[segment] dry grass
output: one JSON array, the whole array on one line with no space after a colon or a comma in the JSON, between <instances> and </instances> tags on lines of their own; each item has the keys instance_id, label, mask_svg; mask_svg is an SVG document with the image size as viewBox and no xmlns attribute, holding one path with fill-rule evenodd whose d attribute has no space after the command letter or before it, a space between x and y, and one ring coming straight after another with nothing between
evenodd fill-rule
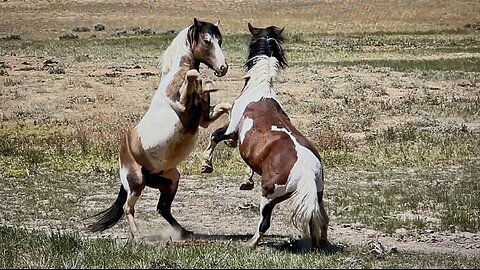
<instances>
[{"instance_id":1,"label":"dry grass","mask_svg":"<svg viewBox=\"0 0 480 270\"><path fill-rule=\"evenodd\" d=\"M352 241L358 244L369 231L407 241L408 248L475 254L475 236L465 239L463 232L479 233L478 167L480 148L479 32L465 24L476 25L480 8L479 1L244 1L174 2L58 1L50 2L9 0L0 4L0 34L19 33L20 39L0 39L0 175L4 180L0 194L10 202L1 212L0 224L80 230L79 220L86 214L106 207L114 198L118 184L117 151L120 136L125 129L137 123L148 108L158 82L158 59L175 34L195 17L214 21L220 18L224 41L223 48L231 67L226 77L214 78L211 71L201 68L220 90L214 94L212 102L233 101L243 85L242 65L246 56L246 22L252 22L256 26L278 25L286 28L286 50L289 66L276 85L277 96L294 123L318 148L325 166L327 210L331 216L332 234L339 241L346 241L348 235L357 232ZM180 167L183 177L175 208L189 227L229 234L248 231L257 224L258 212L239 212L237 205L246 201L257 202L259 193L238 193L238 186L245 166L237 151L220 144L213 162L216 170L212 175L200 175L201 152L206 146L209 134L229 119L223 117L207 129L201 129L197 148ZM318 254L308 255L304 265L295 264L296 256L288 257L292 267L323 267L343 262L345 267L412 266L411 261L419 261L403 254L399 261L390 256L384 264L365 256L366 250L350 250L343 256L327 258ZM148 192L144 198L146 207L138 212L146 227L159 227L159 217L153 211L158 195ZM66 261L60 256L37 265L35 258L22 265L11 253L2 265L9 267L27 266L58 267ZM168 257L151 257L137 262L139 267L161 265L184 256L167 248ZM238 260L213 266L247 266L252 254L230 248L230 255ZM113 252L112 258L122 253L107 243L84 243L67 235L68 241ZM95 262L98 258L83 250L86 261L67 261L70 266L106 266ZM78 32L78 40L58 39L61 35L83 25L88 26L92 31ZM134 27L150 27L156 30L156 35L135 35ZM286 225L277 223L272 233L294 234ZM50 238L40 235L38 241L54 246L63 236ZM462 267L463 260L452 258L440 266ZM216 254L218 247L208 244L200 249L202 254ZM423 258L417 266L438 267L434 260ZM420 245L426 235L441 246ZM107 26L106 31L93 31L93 25L100 22ZM181 254L198 254L199 250L188 247ZM111 36L116 30L127 30L127 36ZM200 266L199 262L182 261L182 266ZM111 233L124 236L124 224ZM2 235L21 235L25 233L3 230ZM285 260L284 254L274 251L276 260ZM287 215L285 208L279 207L278 216ZM440 231L444 236L432 235L431 230ZM230 194L230 200L225 203L224 194ZM409 233L396 236L404 228Z\"/></svg>"}]
</instances>

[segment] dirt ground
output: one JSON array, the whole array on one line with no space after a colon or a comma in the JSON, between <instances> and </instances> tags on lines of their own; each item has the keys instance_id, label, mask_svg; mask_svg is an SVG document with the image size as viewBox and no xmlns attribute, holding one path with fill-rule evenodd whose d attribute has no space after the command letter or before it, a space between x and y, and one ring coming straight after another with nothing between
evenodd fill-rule
<instances>
[{"instance_id":1,"label":"dirt ground","mask_svg":"<svg viewBox=\"0 0 480 270\"><path fill-rule=\"evenodd\" d=\"M182 28L192 16L211 20L220 19L225 33L245 33L246 23L250 21L258 25L289 25L293 31L328 32L359 32L455 29L480 18L479 1L360 1L257 1L153 1L149 2L121 1L29 1L7 0L0 3L0 28L3 33L19 33L24 40L55 38L77 26L104 23L111 29L129 29L139 26L150 26L159 32ZM42 113L56 119L84 120L90 118L100 118L115 105L122 110L137 113L148 108L148 103L127 103L135 98L144 99L151 96L158 83L158 71L154 65L144 65L139 69L123 68L115 82L121 81L122 87L99 82L98 78L112 73L112 68L101 63L81 63L74 69L67 69L67 75L48 74L45 70L27 68L41 66L45 59L20 54L6 56L1 59L11 66L9 77L28 86L17 92L6 88L2 89L2 119L13 119L18 112L28 108L40 118ZM258 178L254 191L240 191L238 187L243 176L231 178L198 174L181 179L179 191L173 205L173 215L187 228L195 232L197 238L211 240L244 240L254 232L259 220L258 207L260 192ZM368 245L370 240L376 240L388 247L395 247L400 251L457 253L475 255L480 255L480 233L452 233L427 230L414 232L399 231L392 236L371 229L362 224L338 224L333 219L329 232L331 243L347 245ZM387 96L393 99L409 95L408 84L423 89L441 89L447 93L454 91L461 95L464 90L468 95L468 89L448 81L439 82L404 76L394 71L387 75L370 73L359 68L326 68L318 72L322 77L329 78L339 92L354 77L385 89ZM155 211L159 192L147 188L137 204L137 221L147 240L158 241L175 235L166 232L167 224ZM296 237L298 233L288 222L288 212L285 205L281 204L274 210L272 224L263 246L278 238ZM303 69L287 69L277 89L281 100L291 91L305 92L312 89L313 79L303 77ZM233 100L243 83L241 66L232 66L226 77L213 79L215 84L220 89L215 98ZM100 183L94 193L82 199L84 214L96 212L105 208L105 201L113 202L117 193L106 193L107 188ZM118 225L99 236L117 236L122 239L128 239L127 221L123 220ZM38 228L51 227L55 221L36 216L23 224ZM72 217L66 223L73 228L82 229L86 223L81 215ZM379 117L371 129L381 128L387 123L410 119L386 119ZM480 129L480 122L472 121L466 125L473 129ZM391 87L390 82L395 80L404 85L400 89ZM479 53L471 53L452 57L478 57ZM209 133L227 119L222 120L204 132ZM12 220L0 217L0 224L11 224ZM295 123L301 123L301 116L291 115ZM56 107L43 108L44 104L52 101ZM95 181L106 181L99 176L93 176ZM110 32L96 33L100 38ZM353 133L352 137L362 137L366 135ZM341 177L341 174L333 174L330 178ZM24 202L18 201L17 206L22 206ZM79 33L86 36L92 33Z\"/></svg>"},{"instance_id":2,"label":"dirt ground","mask_svg":"<svg viewBox=\"0 0 480 270\"><path fill-rule=\"evenodd\" d=\"M172 207L172 213L183 226L195 233L193 238L210 241L245 241L254 234L260 218L258 208L261 190L256 176L256 187L250 191L242 191L238 188L242 178L215 177L205 176L188 176L182 179L177 196ZM329 229L329 240L335 246L361 246L370 247L370 242L375 241L381 243L386 249L395 248L400 252L436 252L450 254L460 254L478 256L480 249L480 234L462 232L458 233L438 232L431 230L420 230L416 232L399 231L391 236L369 228L362 224L338 224L333 220ZM144 236L144 240L156 243L164 243L171 240L178 241L178 236L155 210L158 200L159 192L152 189L146 189L137 205L137 220L139 228ZM289 211L286 204L280 204L274 209L271 226L258 248L271 248L299 238L299 233L289 222ZM98 236L117 237L124 240L129 239L129 230L126 220L122 219L119 224ZM100 192L85 200L85 212L90 213L101 210L99 204L91 205L97 196L109 196L112 203L117 194L105 194ZM82 221L76 225L80 231L87 222Z\"/></svg>"}]
</instances>

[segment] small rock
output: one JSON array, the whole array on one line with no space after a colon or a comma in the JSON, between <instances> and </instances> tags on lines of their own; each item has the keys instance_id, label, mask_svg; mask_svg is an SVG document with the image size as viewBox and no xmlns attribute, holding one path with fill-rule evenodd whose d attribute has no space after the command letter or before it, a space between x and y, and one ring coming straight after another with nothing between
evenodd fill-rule
<instances>
[{"instance_id":1,"label":"small rock","mask_svg":"<svg viewBox=\"0 0 480 270\"><path fill-rule=\"evenodd\" d=\"M404 228L400 228L395 230L395 234L399 236L401 238L403 238L408 235L408 230L407 230Z\"/></svg>"},{"instance_id":2,"label":"small rock","mask_svg":"<svg viewBox=\"0 0 480 270\"><path fill-rule=\"evenodd\" d=\"M75 27L75 28L71 30L74 32L89 32L90 30L90 28L86 26L80 26L79 27Z\"/></svg>"},{"instance_id":3,"label":"small rock","mask_svg":"<svg viewBox=\"0 0 480 270\"><path fill-rule=\"evenodd\" d=\"M78 39L78 35L74 33L64 33L63 35L58 38L60 39Z\"/></svg>"},{"instance_id":4,"label":"small rock","mask_svg":"<svg viewBox=\"0 0 480 270\"><path fill-rule=\"evenodd\" d=\"M473 233L468 232L464 232L462 236L465 238L470 239L474 238L476 235Z\"/></svg>"},{"instance_id":5,"label":"small rock","mask_svg":"<svg viewBox=\"0 0 480 270\"><path fill-rule=\"evenodd\" d=\"M115 36L124 36L128 34L126 30L119 30L114 32L110 35Z\"/></svg>"},{"instance_id":6,"label":"small rock","mask_svg":"<svg viewBox=\"0 0 480 270\"><path fill-rule=\"evenodd\" d=\"M95 31L102 31L106 29L106 26L104 24L98 23L94 26Z\"/></svg>"},{"instance_id":7,"label":"small rock","mask_svg":"<svg viewBox=\"0 0 480 270\"><path fill-rule=\"evenodd\" d=\"M369 229L366 231L367 237L372 238L376 236L377 236L377 232L374 230Z\"/></svg>"},{"instance_id":8,"label":"small rock","mask_svg":"<svg viewBox=\"0 0 480 270\"><path fill-rule=\"evenodd\" d=\"M149 28L148 28L137 27L133 29L134 33L138 35L151 35L155 34L155 31L153 29Z\"/></svg>"},{"instance_id":9,"label":"small rock","mask_svg":"<svg viewBox=\"0 0 480 270\"><path fill-rule=\"evenodd\" d=\"M1 40L20 40L21 38L19 34L11 33L9 33L4 36L0 37Z\"/></svg>"},{"instance_id":10,"label":"small rock","mask_svg":"<svg viewBox=\"0 0 480 270\"><path fill-rule=\"evenodd\" d=\"M65 74L65 69L61 67L57 66L51 66L49 69L49 73L52 74Z\"/></svg>"}]
</instances>

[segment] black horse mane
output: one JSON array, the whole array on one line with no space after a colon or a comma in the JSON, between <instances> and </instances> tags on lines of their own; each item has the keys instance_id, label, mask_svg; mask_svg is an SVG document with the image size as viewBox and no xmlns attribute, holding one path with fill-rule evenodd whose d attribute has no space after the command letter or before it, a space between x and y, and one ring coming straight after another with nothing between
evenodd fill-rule
<instances>
[{"instance_id":1,"label":"black horse mane","mask_svg":"<svg viewBox=\"0 0 480 270\"><path fill-rule=\"evenodd\" d=\"M281 29L275 26L270 26L253 35L250 42L248 59L244 66L249 70L255 65L256 61L255 56L265 55L269 57L275 57L278 61L279 65L283 70L287 65L287 64L282 45L284 41L284 38L281 34Z\"/></svg>"}]
</instances>

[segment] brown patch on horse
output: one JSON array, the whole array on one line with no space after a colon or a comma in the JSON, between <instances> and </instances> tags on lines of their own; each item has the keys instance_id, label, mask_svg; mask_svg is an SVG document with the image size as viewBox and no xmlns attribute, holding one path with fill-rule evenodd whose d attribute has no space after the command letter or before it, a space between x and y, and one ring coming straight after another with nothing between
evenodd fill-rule
<instances>
[{"instance_id":1,"label":"brown patch on horse","mask_svg":"<svg viewBox=\"0 0 480 270\"><path fill-rule=\"evenodd\" d=\"M138 190L142 190L144 186L144 182L142 176L141 168L142 168L133 155L131 149L129 133L122 138L122 141L120 147L119 156L121 167L127 170L127 178L130 189L134 192Z\"/></svg>"},{"instance_id":2,"label":"brown patch on horse","mask_svg":"<svg viewBox=\"0 0 480 270\"><path fill-rule=\"evenodd\" d=\"M148 158L143 146L141 142L141 138L138 135L136 128L132 128L128 134L127 132L127 136L129 144L129 152L130 150L132 156L137 163L149 171L153 171L153 166Z\"/></svg>"},{"instance_id":3,"label":"brown patch on horse","mask_svg":"<svg viewBox=\"0 0 480 270\"><path fill-rule=\"evenodd\" d=\"M195 68L194 67L193 61L190 56L183 56L180 61L180 68L175 74L173 79L169 84L167 88L166 95L169 98L174 102L179 100L180 96L180 95L179 91L185 81L185 77L188 70Z\"/></svg>"},{"instance_id":4,"label":"brown patch on horse","mask_svg":"<svg viewBox=\"0 0 480 270\"><path fill-rule=\"evenodd\" d=\"M257 102L253 102L246 107L244 114L244 118L254 119L252 128L245 133L245 138L243 142L240 146L240 152L243 157L248 157L244 160L256 173L262 176L262 192L264 196L274 193L275 185L286 185L291 170L298 158L296 153L295 144L287 133L271 130L272 126L291 130L291 124L287 115L281 109L277 102L272 99L268 98Z\"/></svg>"}]
</instances>

